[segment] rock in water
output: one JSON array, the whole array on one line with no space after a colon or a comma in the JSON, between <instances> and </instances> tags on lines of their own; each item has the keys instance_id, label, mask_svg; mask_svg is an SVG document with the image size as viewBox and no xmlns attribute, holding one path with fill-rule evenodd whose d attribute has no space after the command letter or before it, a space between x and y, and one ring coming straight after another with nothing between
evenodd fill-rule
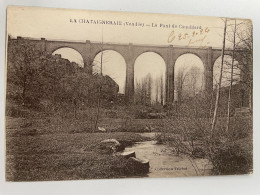
<instances>
[{"instance_id":1,"label":"rock in water","mask_svg":"<svg viewBox=\"0 0 260 195\"><path fill-rule=\"evenodd\" d=\"M98 131L105 132L106 132L106 129L102 127L98 127Z\"/></svg>"},{"instance_id":2,"label":"rock in water","mask_svg":"<svg viewBox=\"0 0 260 195\"><path fill-rule=\"evenodd\" d=\"M107 139L100 142L103 143L113 143L117 145L121 144L115 139Z\"/></svg>"},{"instance_id":3,"label":"rock in water","mask_svg":"<svg viewBox=\"0 0 260 195\"><path fill-rule=\"evenodd\" d=\"M147 173L149 172L150 164L149 166L149 161L147 160L142 160L134 157L130 157L128 160L128 165L131 166L132 170L133 168L135 172L140 173Z\"/></svg>"},{"instance_id":4,"label":"rock in water","mask_svg":"<svg viewBox=\"0 0 260 195\"><path fill-rule=\"evenodd\" d=\"M136 156L134 151L130 151L128 152L124 152L120 154L122 156L126 158L134 157L135 159Z\"/></svg>"},{"instance_id":5,"label":"rock in water","mask_svg":"<svg viewBox=\"0 0 260 195\"><path fill-rule=\"evenodd\" d=\"M102 141L101 141L99 145L99 148L102 152L107 153L113 153L118 151L120 147L120 143L115 139L107 139Z\"/></svg>"}]
</instances>

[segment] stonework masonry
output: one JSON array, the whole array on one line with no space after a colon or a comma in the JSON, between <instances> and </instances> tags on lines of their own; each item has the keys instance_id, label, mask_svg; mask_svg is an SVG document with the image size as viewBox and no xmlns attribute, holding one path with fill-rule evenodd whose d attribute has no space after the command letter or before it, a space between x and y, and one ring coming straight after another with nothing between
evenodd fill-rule
<instances>
[{"instance_id":1,"label":"stonework masonry","mask_svg":"<svg viewBox=\"0 0 260 195\"><path fill-rule=\"evenodd\" d=\"M150 45L142 45L130 43L129 44L109 43L91 42L89 39L84 42L69 41L53 40L46 40L44 37L39 40L27 38L25 39L29 41L34 43L38 49L48 52L52 53L58 49L63 48L71 48L79 52L83 58L84 64L84 68L88 69L91 74L92 70L92 64L94 60L95 56L103 50L113 50L117 52L122 55L125 60L126 66L126 80L125 95L128 102L133 102L134 96L134 68L135 60L142 54L146 52L154 52L162 57L166 65L165 87L166 91L166 103L172 103L174 99L174 69L176 60L183 54L193 54L199 57L203 63L204 67L205 85L205 89L206 93L211 94L213 87L213 65L217 58L221 56L221 49L217 48L208 47L204 48L196 47L183 47L170 45L166 46ZM225 55L231 55L231 51L226 51ZM17 41L25 38L17 37Z\"/></svg>"}]
</instances>

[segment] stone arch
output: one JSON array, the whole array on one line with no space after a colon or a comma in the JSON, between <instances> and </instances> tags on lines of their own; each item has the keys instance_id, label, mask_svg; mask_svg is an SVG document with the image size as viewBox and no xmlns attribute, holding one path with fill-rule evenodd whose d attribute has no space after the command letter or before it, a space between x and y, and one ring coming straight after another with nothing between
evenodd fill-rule
<instances>
[{"instance_id":1,"label":"stone arch","mask_svg":"<svg viewBox=\"0 0 260 195\"><path fill-rule=\"evenodd\" d=\"M70 46L57 46L59 47L50 48L52 49L48 52L53 53L56 51L60 49L67 48L72 49L78 52L79 53L83 56L83 53L82 55L81 51L74 47Z\"/></svg>"},{"instance_id":2,"label":"stone arch","mask_svg":"<svg viewBox=\"0 0 260 195\"><path fill-rule=\"evenodd\" d=\"M54 48L50 51L52 55L53 54L56 52L56 51L64 49L67 50L67 49L72 50L76 53L81 57L81 61L83 61L81 63L84 68L84 56L81 52L76 49L72 47L66 46L59 46L61 47ZM63 58L65 57L61 55ZM67 55L66 53L65 55Z\"/></svg>"},{"instance_id":3,"label":"stone arch","mask_svg":"<svg viewBox=\"0 0 260 195\"><path fill-rule=\"evenodd\" d=\"M190 54L195 56L199 58L203 64L204 68L205 69L206 69L206 65L207 65L205 62L204 57L198 53L193 51L184 51L180 53L178 53L178 57L177 55L174 62L173 68L175 68L176 62L179 58L185 55Z\"/></svg>"},{"instance_id":4,"label":"stone arch","mask_svg":"<svg viewBox=\"0 0 260 195\"><path fill-rule=\"evenodd\" d=\"M138 84L136 83L137 81L141 82L141 78L151 80L151 103L159 103L158 99L156 99L156 89L158 89L158 84L160 81L162 86L159 90L161 91L159 93L163 95L159 97L160 102L163 104L167 103L166 102L166 93L167 73L167 62L161 54L161 53L153 51L154 50L143 50L145 51L141 52L133 58L134 78L134 90L138 90L137 87ZM141 64L141 63L137 60L141 58L141 60L147 60L140 57L151 54L155 56L154 57L156 56L157 60L158 61L156 65L152 66L151 65L150 71L152 67L153 68L156 68L151 71L153 72L149 71L149 67L138 68L140 69L138 71L137 68L138 63ZM158 63L162 63L162 66L157 66ZM163 69L161 73L160 74L159 69ZM157 94L158 96L158 92L157 90ZM144 64L148 62L143 63ZM157 71L155 70L158 69Z\"/></svg>"},{"instance_id":5,"label":"stone arch","mask_svg":"<svg viewBox=\"0 0 260 195\"><path fill-rule=\"evenodd\" d=\"M154 53L160 56L164 61L166 66L167 66L167 58L163 52L156 51L152 49L146 49L144 50L140 51L142 52L136 52L136 54L135 54L133 59L134 63L136 62L137 58L146 53Z\"/></svg>"},{"instance_id":6,"label":"stone arch","mask_svg":"<svg viewBox=\"0 0 260 195\"><path fill-rule=\"evenodd\" d=\"M221 54L216 55L214 56L212 61L214 66L215 63L217 59L218 60L220 57L221 59ZM242 63L240 58L238 58L240 57L235 55L234 57L235 61L237 61L240 65ZM223 55L226 56L230 56L232 59L232 52L230 51L231 52L227 52Z\"/></svg>"},{"instance_id":7,"label":"stone arch","mask_svg":"<svg viewBox=\"0 0 260 195\"><path fill-rule=\"evenodd\" d=\"M90 53L92 59L94 59L100 52L110 50L114 51L118 53L123 57L126 62L127 60L129 55L128 50L128 48L124 45L116 45L105 43L103 45L100 43L94 43L96 44L91 44L91 49L90 47L91 53L91 55Z\"/></svg>"},{"instance_id":8,"label":"stone arch","mask_svg":"<svg viewBox=\"0 0 260 195\"><path fill-rule=\"evenodd\" d=\"M195 53L191 52L184 52L176 58L173 68L174 76L173 83L174 81L174 87L175 101L178 101L180 97L180 93L181 93L186 90L187 94L191 93L188 89L191 84L194 92L190 95L195 95L204 91L206 87L206 68L207 68L205 63L201 57ZM191 55L186 57L190 58L190 62L187 62L187 58L185 58L185 55ZM181 69L181 66L183 66L183 69ZM188 82L189 86L186 86Z\"/></svg>"},{"instance_id":9,"label":"stone arch","mask_svg":"<svg viewBox=\"0 0 260 195\"><path fill-rule=\"evenodd\" d=\"M95 50L92 54L92 58L94 59L97 55L103 51L103 52L106 51L112 51L116 52L121 55L124 59L126 62L126 54L119 50L111 48L112 49L108 48L102 48L104 49Z\"/></svg>"},{"instance_id":10,"label":"stone arch","mask_svg":"<svg viewBox=\"0 0 260 195\"><path fill-rule=\"evenodd\" d=\"M102 49L104 50L100 50L98 53L94 53L96 54L93 58L93 63L92 71L98 73L100 73L100 70L98 70L100 65L99 59L98 58L96 62L95 59L101 55L101 52L113 52L109 54L104 53L103 60L103 74L106 75L110 76L119 86L119 92L125 94L125 86L126 82L127 66L124 56L120 53L115 50L111 49ZM114 60L113 59L117 58L118 62L116 62L120 64L110 63ZM107 59L106 55L112 56L112 60L111 59ZM122 66L123 63L123 68ZM113 67L110 66L112 65ZM106 67L109 66L111 67ZM121 67L121 72L120 70Z\"/></svg>"},{"instance_id":11,"label":"stone arch","mask_svg":"<svg viewBox=\"0 0 260 195\"><path fill-rule=\"evenodd\" d=\"M237 50L239 51L235 51L235 55L234 56L235 61L238 61L239 64L243 64L243 60L240 54L241 50ZM221 50L214 52L213 55L212 59L213 67L217 59L221 57ZM232 57L233 51L231 50L226 50L224 55L227 56L228 56Z\"/></svg>"},{"instance_id":12,"label":"stone arch","mask_svg":"<svg viewBox=\"0 0 260 195\"><path fill-rule=\"evenodd\" d=\"M234 84L238 83L236 81L241 79L240 70L241 63L235 56L234 59L234 64L235 66L233 70L233 75L235 82L232 83ZM214 59L213 64L213 89L214 87L214 83L215 85L217 81L215 80L216 74L216 66L219 59L219 63L221 63L221 55L218 56L218 57ZM231 51L230 53L226 53L224 56L224 60L225 60L225 56L227 58L229 58L230 64L231 66L232 55ZM229 73L228 71L228 67L225 66L225 61L224 63L223 72L222 74L231 74L231 72ZM224 82L222 78L222 86L228 85L228 83L225 83L227 78L226 79L227 75L223 75L224 80Z\"/></svg>"}]
</instances>

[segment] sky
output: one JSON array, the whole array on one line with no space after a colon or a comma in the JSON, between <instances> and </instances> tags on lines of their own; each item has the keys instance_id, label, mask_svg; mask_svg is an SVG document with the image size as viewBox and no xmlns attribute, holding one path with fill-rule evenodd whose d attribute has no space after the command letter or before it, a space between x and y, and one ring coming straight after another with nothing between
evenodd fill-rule
<instances>
[{"instance_id":1,"label":"sky","mask_svg":"<svg viewBox=\"0 0 260 195\"><path fill-rule=\"evenodd\" d=\"M7 34L15 38L19 36L39 39L43 37L49 40L60 40L81 41L85 42L87 40L100 42L103 34L103 42L144 44L156 45L191 46L199 47L200 46L208 46L220 48L222 45L224 23L222 19L217 17L186 16L182 15L156 14L121 12L107 12L79 10L56 9L46 8L20 7L9 7L7 11ZM154 53L149 52L143 54L136 59L135 64L135 80L139 80L150 72L154 78L162 74L165 78L165 62L161 57ZM118 83L120 93L124 93L126 65L124 59L119 53L112 51L105 51L104 57L103 74L108 75ZM55 51L60 54L65 58L75 62L82 66L83 62L82 57L77 52L68 48ZM184 58L177 59L176 67L185 65L188 61L192 61L191 66L201 67L202 62L192 55L189 55ZM98 54L94 61L94 71L98 71L100 62L100 54ZM191 26L202 28L203 34L200 33L200 29L187 29ZM101 20L114 24L95 24ZM184 38L184 36L188 36L193 38ZM193 36L195 31L196 35Z\"/></svg>"},{"instance_id":2,"label":"sky","mask_svg":"<svg viewBox=\"0 0 260 195\"><path fill-rule=\"evenodd\" d=\"M103 56L102 65L103 63L102 70L102 74L110 76L119 86L119 93L125 93L125 88L126 70L126 66L125 59L118 53L112 50L107 50L103 52ZM94 60L93 65L93 72L96 73L101 73L101 52L98 54L97 54Z\"/></svg>"},{"instance_id":3,"label":"sky","mask_svg":"<svg viewBox=\"0 0 260 195\"><path fill-rule=\"evenodd\" d=\"M8 9L7 22L8 33L14 37L19 36L35 38L39 38L43 37L47 39L76 40L82 40L101 41L102 29L104 42L130 43L145 44L168 45L180 45L184 46L188 44L188 40L176 40L171 43L168 43L169 34L174 30L177 35L180 33L192 33L194 30L179 28L179 25L184 26L194 25L195 26L200 26L204 29L208 27L210 31L207 36L206 41L209 46L217 47L221 47L221 36L224 24L220 18L214 17L188 16L179 15L157 14L122 12L104 12L96 11L74 10L60 9L42 8L22 7L18 8L10 7ZM121 21L127 25L108 25L79 23L84 20L98 20ZM142 27L138 26L129 26L125 23L136 23L134 22L150 25ZM165 28L167 24L173 24L177 26L177 28ZM157 25L157 27L151 27L152 23ZM70 21L75 21L76 19L77 23Z\"/></svg>"}]
</instances>

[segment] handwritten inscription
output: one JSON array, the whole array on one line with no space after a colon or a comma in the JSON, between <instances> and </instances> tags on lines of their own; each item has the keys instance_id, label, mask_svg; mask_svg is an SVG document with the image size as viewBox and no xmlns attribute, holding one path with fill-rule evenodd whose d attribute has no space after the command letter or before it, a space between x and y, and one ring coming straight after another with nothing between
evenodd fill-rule
<instances>
[{"instance_id":1,"label":"handwritten inscription","mask_svg":"<svg viewBox=\"0 0 260 195\"><path fill-rule=\"evenodd\" d=\"M206 39L210 30L207 26L205 29L201 29L198 31L192 31L190 34L189 32L183 33L182 32L178 33L177 34L175 30L172 30L168 37L168 43L173 43L174 41L176 42L183 41L181 42L186 41L186 45L188 46L197 45L200 47L208 47L206 46L210 43L205 41L207 40Z\"/></svg>"}]
</instances>

